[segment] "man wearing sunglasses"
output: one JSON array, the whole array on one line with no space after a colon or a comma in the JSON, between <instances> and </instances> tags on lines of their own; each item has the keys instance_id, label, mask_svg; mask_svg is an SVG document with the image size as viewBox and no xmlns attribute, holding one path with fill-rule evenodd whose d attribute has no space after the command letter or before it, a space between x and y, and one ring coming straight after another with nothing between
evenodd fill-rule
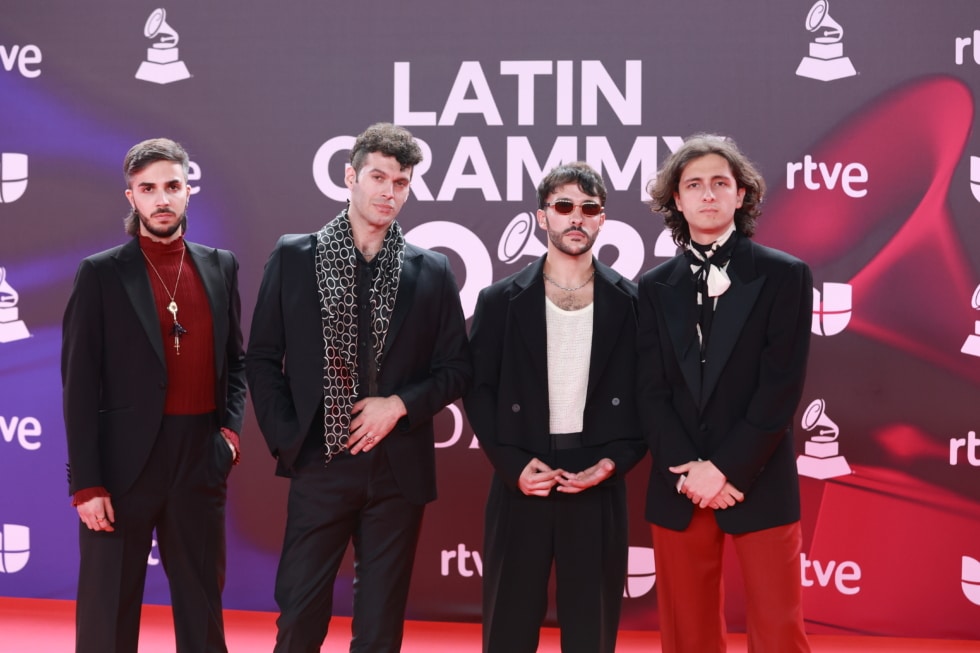
<instances>
[{"instance_id":1,"label":"man wearing sunglasses","mask_svg":"<svg viewBox=\"0 0 980 653\"><path fill-rule=\"evenodd\" d=\"M624 475L646 452L640 437L635 391L636 285L593 257L592 248L604 222L605 187L599 174L585 163L570 163L553 169L539 184L537 220L548 239L547 253L525 269L484 289L478 298L470 336L474 365L474 385L464 401L469 421L495 470L486 508L483 601L483 649L485 653L534 653L548 606L548 581L553 564L556 570L557 606L563 653L614 653L627 561L627 511Z\"/></svg>"}]
</instances>

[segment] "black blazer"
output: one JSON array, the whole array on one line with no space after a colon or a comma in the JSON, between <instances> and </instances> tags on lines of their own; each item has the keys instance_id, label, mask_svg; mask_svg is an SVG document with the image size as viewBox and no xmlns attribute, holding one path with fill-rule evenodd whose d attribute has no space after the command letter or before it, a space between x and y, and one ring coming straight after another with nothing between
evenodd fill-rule
<instances>
[{"instance_id":1,"label":"black blazer","mask_svg":"<svg viewBox=\"0 0 980 653\"><path fill-rule=\"evenodd\" d=\"M641 275L639 282L639 390L644 432L653 460L648 488L646 518L653 523L677 530L685 529L693 515L694 503L676 491L677 475L668 471L668 467L699 459L711 460L745 496L745 501L715 514L720 527L728 533L745 533L799 520L799 489L791 425L802 394L809 346L812 308L812 279L810 269L800 260L742 237L736 245L727 271L733 285L718 299L703 372L696 332L697 312L695 285L687 259L680 255Z\"/></svg>"},{"instance_id":2,"label":"black blazer","mask_svg":"<svg viewBox=\"0 0 980 653\"><path fill-rule=\"evenodd\" d=\"M520 474L533 457L548 455L550 448L546 312L542 257L521 271L480 291L471 329L471 346L474 362L474 387L464 400L468 419L494 468L508 484L516 487ZM641 437L635 391L636 345L636 285L595 259L593 334L582 439L584 447L594 447L594 463L607 456L615 462L617 475L623 475L643 457L645 450Z\"/></svg>"},{"instance_id":3,"label":"black blazer","mask_svg":"<svg viewBox=\"0 0 980 653\"><path fill-rule=\"evenodd\" d=\"M168 381L163 341L149 276L137 239L84 259L79 266L63 320L62 372L64 413L69 457L69 492L103 485L112 495L126 491L141 473L153 446L162 419ZM239 264L231 252L186 242L188 260L195 266L208 298L213 320L215 397L220 424L240 434L243 424L246 393L237 272Z\"/></svg>"},{"instance_id":4,"label":"black blazer","mask_svg":"<svg viewBox=\"0 0 980 653\"><path fill-rule=\"evenodd\" d=\"M388 457L402 495L416 504L436 499L433 416L464 393L472 376L464 320L457 285L446 256L407 244L398 291L381 363L377 392L382 396L399 395L408 410L381 447ZM277 458L277 475L291 476L300 450L323 401L324 340L315 268L316 234L281 236L267 262L254 311L246 357L247 376L257 420L272 455Z\"/></svg>"}]
</instances>

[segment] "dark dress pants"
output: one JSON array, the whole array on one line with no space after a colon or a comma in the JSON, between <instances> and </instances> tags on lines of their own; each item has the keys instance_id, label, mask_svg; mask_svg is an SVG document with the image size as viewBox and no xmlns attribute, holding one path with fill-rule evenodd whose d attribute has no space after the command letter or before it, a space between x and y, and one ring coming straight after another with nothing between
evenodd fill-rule
<instances>
[{"instance_id":1,"label":"dark dress pants","mask_svg":"<svg viewBox=\"0 0 980 653\"><path fill-rule=\"evenodd\" d=\"M275 597L281 613L277 621L278 631L275 653L318 653L325 638L332 613L334 584L349 541L354 545L354 566L352 639L350 651L360 653L397 653L401 646L408 593L424 508L404 499L392 475L383 442L379 447L354 455L342 453L325 465L320 447L299 468L290 481L286 530L276 581Z\"/></svg>"},{"instance_id":2,"label":"dark dress pants","mask_svg":"<svg viewBox=\"0 0 980 653\"><path fill-rule=\"evenodd\" d=\"M169 581L178 653L226 653L221 597L225 576L225 529L226 482L233 455L219 432L216 418L212 414L192 416L165 416L148 462L131 489L111 498L116 518L113 532L93 531L79 523L80 563L76 613L76 653L137 653L141 606L154 527L156 531L161 560Z\"/></svg>"},{"instance_id":3,"label":"dark dress pants","mask_svg":"<svg viewBox=\"0 0 980 653\"><path fill-rule=\"evenodd\" d=\"M562 653L614 653L627 565L628 546L626 490L622 477L616 476L601 485L577 494L563 494L554 490L546 497L526 496L518 489L507 485L495 473L491 486L486 511L483 599L483 644L485 653L533 653L537 650L541 627L547 612L549 578L553 563L556 575L556 603ZM578 472L594 463L594 454L583 448L553 452L548 465Z\"/></svg>"}]
</instances>

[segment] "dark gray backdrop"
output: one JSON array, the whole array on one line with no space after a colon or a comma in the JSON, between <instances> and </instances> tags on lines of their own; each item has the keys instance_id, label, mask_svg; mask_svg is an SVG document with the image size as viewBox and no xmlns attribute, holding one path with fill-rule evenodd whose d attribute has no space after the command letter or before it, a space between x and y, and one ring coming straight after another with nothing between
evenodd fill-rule
<instances>
[{"instance_id":1,"label":"dark gray backdrop","mask_svg":"<svg viewBox=\"0 0 980 653\"><path fill-rule=\"evenodd\" d=\"M246 334L264 261L279 233L315 231L343 207L320 186L341 183L345 151L318 160L317 153L330 139L354 136L373 121L401 119L430 149L426 167L400 220L412 239L450 255L462 286L468 316L479 288L516 270L540 250L541 235L521 236L520 214L534 209L534 188L550 158L585 158L602 169L611 188L606 214L616 223L599 249L599 256L631 276L665 259L655 246L663 225L642 204L644 183L680 138L702 129L731 135L756 159L771 187L757 239L807 259L826 302L817 314L811 368L798 422L801 455L817 418L832 420L850 475L803 479L805 543L804 594L811 631L980 638L980 445L976 444L979 351L961 351L975 330L980 187L980 141L972 128L980 62L980 15L973 0L831 1L829 15L843 27L842 48L857 73L826 82L795 74L816 35L805 28L811 0L569 3L483 3L169 2L162 6L190 78L159 84L135 78L154 40L143 35L156 3L104 1L11 0L0 14L0 153L27 155L26 189L19 156L3 158L0 168L0 264L15 295L0 293L0 595L73 598L76 575L76 517L68 502L58 366L61 315L79 259L124 240L121 159L131 144L164 135L184 143L201 175L191 205L189 239L234 250L239 255ZM490 472L457 405L440 414L440 499L428 509L409 608L413 619L478 619L482 509ZM230 480L228 608L273 610L272 583L284 519L285 489L251 417L243 434L246 456ZM645 463L631 476L632 558L623 627L657 628L648 528L641 518ZM745 627L739 580L734 572L728 580L731 626ZM151 564L146 600L168 601L160 566ZM340 582L338 611L348 610L346 582ZM868 173L845 190L843 178ZM581 91L597 83L596 102ZM840 55L825 66L842 71Z\"/></svg>"}]
</instances>

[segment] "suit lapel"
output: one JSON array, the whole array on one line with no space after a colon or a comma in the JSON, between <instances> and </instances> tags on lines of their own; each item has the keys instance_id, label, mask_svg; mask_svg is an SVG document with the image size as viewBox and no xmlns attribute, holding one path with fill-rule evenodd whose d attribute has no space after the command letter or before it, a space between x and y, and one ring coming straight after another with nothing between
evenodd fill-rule
<instances>
[{"instance_id":1,"label":"suit lapel","mask_svg":"<svg viewBox=\"0 0 980 653\"><path fill-rule=\"evenodd\" d=\"M120 250L116 258L116 262L120 280L146 334L161 363L165 366L165 361L159 319L157 312L146 266L137 239L135 238Z\"/></svg>"},{"instance_id":2,"label":"suit lapel","mask_svg":"<svg viewBox=\"0 0 980 653\"><path fill-rule=\"evenodd\" d=\"M727 270L732 285L718 300L713 320L704 369L704 380L702 390L703 401L707 401L716 385L760 293L766 279L764 275L756 276L753 247L752 242L747 238L742 237L737 245Z\"/></svg>"},{"instance_id":3,"label":"suit lapel","mask_svg":"<svg viewBox=\"0 0 980 653\"><path fill-rule=\"evenodd\" d=\"M386 356L407 316L414 300L421 270L422 255L411 246L407 244L399 280L397 294L388 331L385 340L382 356Z\"/></svg>"},{"instance_id":4,"label":"suit lapel","mask_svg":"<svg viewBox=\"0 0 980 653\"><path fill-rule=\"evenodd\" d=\"M515 277L513 282L515 289L509 312L517 332L523 341L533 370L537 377L542 383L546 393L548 376L547 369L547 332L545 312L545 294L542 274L545 257L540 257L536 262L531 264Z\"/></svg>"},{"instance_id":5,"label":"suit lapel","mask_svg":"<svg viewBox=\"0 0 980 653\"><path fill-rule=\"evenodd\" d=\"M673 349L687 387L695 401L696 405L701 405L702 391L700 353L697 338L697 317L696 290L687 260L682 255L674 259L674 268L666 283L657 285L656 290L666 316L665 320Z\"/></svg>"},{"instance_id":6,"label":"suit lapel","mask_svg":"<svg viewBox=\"0 0 980 653\"><path fill-rule=\"evenodd\" d=\"M224 370L220 369L225 357L217 350L218 344L226 341L225 335L228 329L227 318L228 312L227 295L223 290L224 283L216 250L185 241L185 245L192 263L195 267L204 287L208 300L211 312L215 350L215 366L216 378L220 378Z\"/></svg>"},{"instance_id":7,"label":"suit lapel","mask_svg":"<svg viewBox=\"0 0 980 653\"><path fill-rule=\"evenodd\" d=\"M594 259L595 271L593 325L587 397L591 397L606 365L611 358L612 350L620 344L615 336L610 338L610 334L619 334L627 313L632 310L632 300L626 293L621 291L615 284L620 276Z\"/></svg>"}]
</instances>

